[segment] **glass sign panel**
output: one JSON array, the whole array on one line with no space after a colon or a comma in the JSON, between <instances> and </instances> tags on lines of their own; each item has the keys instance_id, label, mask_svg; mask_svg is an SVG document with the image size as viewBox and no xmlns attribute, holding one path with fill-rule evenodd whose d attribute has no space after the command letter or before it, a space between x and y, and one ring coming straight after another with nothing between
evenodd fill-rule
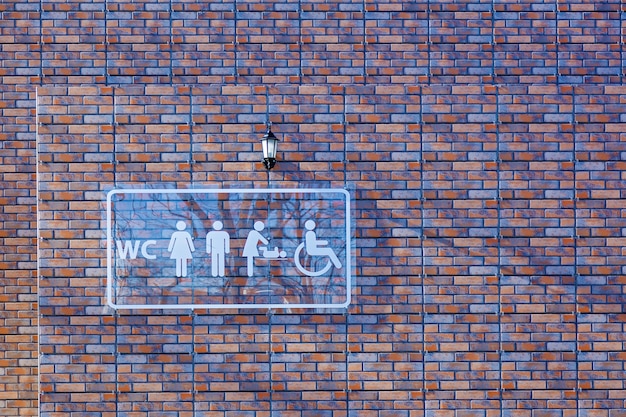
<instances>
[{"instance_id":1,"label":"glass sign panel","mask_svg":"<svg viewBox=\"0 0 626 417\"><path fill-rule=\"evenodd\" d=\"M107 194L107 304L115 309L222 308L338 308L350 305L351 271L351 242L350 195L345 189L334 189L115 189Z\"/></svg>"}]
</instances>

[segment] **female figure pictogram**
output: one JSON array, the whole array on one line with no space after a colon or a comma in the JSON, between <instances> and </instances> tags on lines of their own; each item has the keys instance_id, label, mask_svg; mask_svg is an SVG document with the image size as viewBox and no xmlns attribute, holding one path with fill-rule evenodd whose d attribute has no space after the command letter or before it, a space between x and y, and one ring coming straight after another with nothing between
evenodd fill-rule
<instances>
[{"instance_id":1,"label":"female figure pictogram","mask_svg":"<svg viewBox=\"0 0 626 417\"><path fill-rule=\"evenodd\" d=\"M191 236L186 230L185 232L186 225L184 221L178 221L176 225L178 230L172 234L168 248L168 250L171 254L170 259L176 259L176 277L187 277L187 261L192 258L192 254L195 250Z\"/></svg>"}]
</instances>

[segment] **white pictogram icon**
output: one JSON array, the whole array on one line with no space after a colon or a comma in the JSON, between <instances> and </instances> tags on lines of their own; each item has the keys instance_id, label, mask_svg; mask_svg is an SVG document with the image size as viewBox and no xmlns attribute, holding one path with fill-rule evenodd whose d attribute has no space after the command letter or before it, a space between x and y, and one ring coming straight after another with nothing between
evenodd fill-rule
<instances>
[{"instance_id":1,"label":"white pictogram icon","mask_svg":"<svg viewBox=\"0 0 626 417\"><path fill-rule=\"evenodd\" d=\"M206 252L211 255L211 269L213 277L225 277L225 254L230 253L230 237L228 232L222 230L223 228L223 224L220 220L213 222L213 231L208 232L206 238Z\"/></svg>"},{"instance_id":2,"label":"white pictogram icon","mask_svg":"<svg viewBox=\"0 0 626 417\"><path fill-rule=\"evenodd\" d=\"M265 224L261 221L256 221L254 224L254 230L251 230L248 235L245 243L242 255L247 258L247 273L248 277L252 277L254 274L254 258L260 256L258 244L261 242L267 246L270 242L260 232L265 229Z\"/></svg>"},{"instance_id":3,"label":"white pictogram icon","mask_svg":"<svg viewBox=\"0 0 626 417\"><path fill-rule=\"evenodd\" d=\"M178 231L173 233L170 239L168 250L171 254L170 259L176 259L176 277L187 277L187 261L192 259L192 254L195 250L191 235L185 231L186 227L185 221L177 221L176 227Z\"/></svg>"},{"instance_id":4,"label":"white pictogram icon","mask_svg":"<svg viewBox=\"0 0 626 417\"><path fill-rule=\"evenodd\" d=\"M327 246L328 245L328 241L318 239L314 230L316 226L315 222L312 220L308 220L304 223L307 230L304 242L300 243L296 249L294 256L294 262L297 269L304 274L311 277L316 277L325 273L334 265L336 268L341 269L342 265L332 248ZM303 267L300 261L300 254L304 248L309 256L326 256L329 258L326 264L321 270L315 271L310 271Z\"/></svg>"},{"instance_id":5,"label":"white pictogram icon","mask_svg":"<svg viewBox=\"0 0 626 417\"><path fill-rule=\"evenodd\" d=\"M272 250L270 250L266 247L260 246L258 251L262 252L262 254L263 258L268 259L281 259L286 257L286 251L282 250L281 250L277 247L276 247Z\"/></svg>"},{"instance_id":6,"label":"white pictogram icon","mask_svg":"<svg viewBox=\"0 0 626 417\"><path fill-rule=\"evenodd\" d=\"M316 223L312 220L306 220L305 225L306 231L304 235L304 241L299 244L295 250L293 259L296 267L301 273L311 277L321 276L333 267L341 270L342 264L327 240L318 239L315 231ZM247 277L254 277L255 258L259 257L268 260L286 260L287 252L277 247L269 248L269 237L267 238L261 233L265 228L265 224L261 221L255 221L253 230L249 231L241 256L247 258ZM206 253L210 255L211 273L213 277L225 277L226 255L230 253L230 234L223 230L224 224L217 219L212 226L213 230L209 231L206 236ZM191 234L185 230L187 226L184 221L178 221L176 225L177 231L172 233L168 246L169 258L176 260L176 277L188 277L188 261L192 259L195 249ZM310 257L327 257L327 262L321 270L309 270L303 266L300 258L303 251ZM125 259L128 253L131 259L135 259L139 250L139 242L126 242L125 246L118 241L118 250L121 259ZM156 241L149 240L141 247L146 259L154 259L157 257L148 253L144 247L155 244Z\"/></svg>"},{"instance_id":7,"label":"white pictogram icon","mask_svg":"<svg viewBox=\"0 0 626 417\"><path fill-rule=\"evenodd\" d=\"M268 246L258 246L260 242L265 245L269 245L269 239L265 238L261 233L265 228L265 224L261 221L256 221L254 224L254 230L251 230L248 235L245 243L242 255L247 258L247 273L248 277L252 277L254 274L254 261L255 257L261 257L265 259L283 259L287 256L286 251L280 250L277 246L273 249L269 249Z\"/></svg>"}]
</instances>

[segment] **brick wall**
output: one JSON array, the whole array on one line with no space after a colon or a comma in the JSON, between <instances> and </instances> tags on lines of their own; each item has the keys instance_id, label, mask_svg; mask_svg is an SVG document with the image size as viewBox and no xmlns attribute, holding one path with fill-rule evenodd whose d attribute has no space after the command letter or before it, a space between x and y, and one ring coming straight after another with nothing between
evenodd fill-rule
<instances>
[{"instance_id":1,"label":"brick wall","mask_svg":"<svg viewBox=\"0 0 626 417\"><path fill-rule=\"evenodd\" d=\"M2 259L0 301L0 415L187 416L291 415L376 416L621 416L625 411L624 249L626 208L624 204L624 34L626 6L620 2L394 2L390 1L212 2L56 2L0 2L0 36L2 199ZM268 183L258 155L267 117L281 140L278 165L270 175L276 187L347 187L353 196L356 237L354 303L346 312L133 311L116 314L104 307L105 267L104 200L107 189L137 185L263 187Z\"/></svg>"},{"instance_id":2,"label":"brick wall","mask_svg":"<svg viewBox=\"0 0 626 417\"><path fill-rule=\"evenodd\" d=\"M2 1L0 8L0 124L0 230L0 414L9 416L16 415L37 415L37 310L36 241L37 233L36 210L36 164L35 135L36 129L35 86L31 84L39 66L39 54L34 51L38 21L29 21L29 14L38 8L36 4L12 4Z\"/></svg>"}]
</instances>

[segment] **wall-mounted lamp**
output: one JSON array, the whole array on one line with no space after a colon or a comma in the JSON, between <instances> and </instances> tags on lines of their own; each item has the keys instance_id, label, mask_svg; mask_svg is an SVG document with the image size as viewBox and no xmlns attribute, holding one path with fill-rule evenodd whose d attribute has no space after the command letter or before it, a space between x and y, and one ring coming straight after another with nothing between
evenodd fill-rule
<instances>
[{"instance_id":1,"label":"wall-mounted lamp","mask_svg":"<svg viewBox=\"0 0 626 417\"><path fill-rule=\"evenodd\" d=\"M276 162L277 144L279 140L273 133L271 129L270 125L268 125L267 131L261 140L262 144L263 154L263 162L267 170L271 170L274 166Z\"/></svg>"}]
</instances>

